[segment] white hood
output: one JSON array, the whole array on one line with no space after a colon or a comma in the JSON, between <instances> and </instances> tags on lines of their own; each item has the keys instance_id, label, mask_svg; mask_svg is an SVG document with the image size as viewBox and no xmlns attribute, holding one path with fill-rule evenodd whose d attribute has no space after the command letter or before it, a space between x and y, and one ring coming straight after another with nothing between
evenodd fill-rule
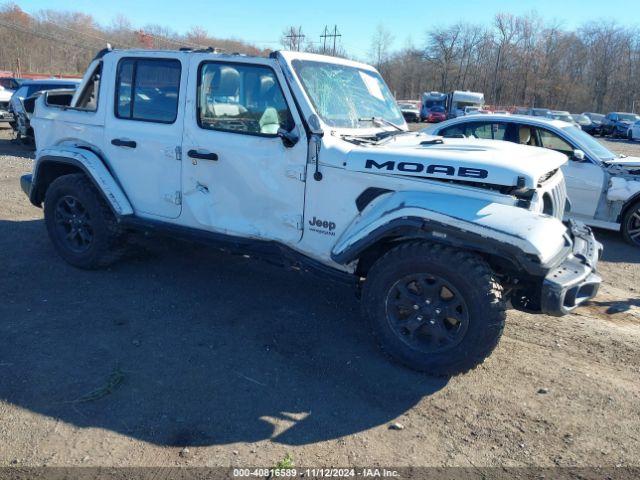
<instances>
[{"instance_id":1,"label":"white hood","mask_svg":"<svg viewBox=\"0 0 640 480\"><path fill-rule=\"evenodd\" d=\"M372 173L435 178L482 183L504 186L517 186L521 177L524 181L522 187L535 188L541 178L567 162L567 156L551 150L499 141L470 139L446 139L421 133L398 135L372 146L359 146L352 149L347 158L346 169Z\"/></svg>"},{"instance_id":2,"label":"white hood","mask_svg":"<svg viewBox=\"0 0 640 480\"><path fill-rule=\"evenodd\" d=\"M9 102L14 92L13 90L8 90L0 87L0 102Z\"/></svg>"}]
</instances>

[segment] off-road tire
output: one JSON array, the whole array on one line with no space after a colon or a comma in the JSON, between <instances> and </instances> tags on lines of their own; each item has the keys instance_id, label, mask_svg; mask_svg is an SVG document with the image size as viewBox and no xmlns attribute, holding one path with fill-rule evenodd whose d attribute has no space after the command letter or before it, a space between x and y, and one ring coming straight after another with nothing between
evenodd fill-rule
<instances>
[{"instance_id":1,"label":"off-road tire","mask_svg":"<svg viewBox=\"0 0 640 480\"><path fill-rule=\"evenodd\" d=\"M465 373L482 363L496 347L502 334L506 317L502 286L497 281L491 269L485 261L476 255L444 246L420 241L415 241L402 244L390 250L376 262L368 273L363 289L363 310L368 317L381 347L392 358L410 368L434 376L451 376ZM437 276L449 283L460 293L467 306L467 327L460 343L445 351L430 353L425 353L406 344L399 334L394 331L387 313L387 300L397 282L414 274L424 274Z\"/></svg>"},{"instance_id":2,"label":"off-road tire","mask_svg":"<svg viewBox=\"0 0 640 480\"><path fill-rule=\"evenodd\" d=\"M640 200L632 204L627 210L623 218L621 226L621 231L624 239L630 244L636 247L640 247L640 236L637 235L637 229L640 228Z\"/></svg>"},{"instance_id":3,"label":"off-road tire","mask_svg":"<svg viewBox=\"0 0 640 480\"><path fill-rule=\"evenodd\" d=\"M83 269L95 269L109 266L121 257L125 250L126 240L125 233L118 224L116 218L101 194L85 175L80 173L65 175L57 178L50 185L47 190L44 203L44 214L46 227L50 238L56 250L64 260L76 267ZM88 244L85 251L78 252L70 248L56 220L56 208L62 200L68 198L76 199L87 214L91 226L92 240Z\"/></svg>"}]
</instances>

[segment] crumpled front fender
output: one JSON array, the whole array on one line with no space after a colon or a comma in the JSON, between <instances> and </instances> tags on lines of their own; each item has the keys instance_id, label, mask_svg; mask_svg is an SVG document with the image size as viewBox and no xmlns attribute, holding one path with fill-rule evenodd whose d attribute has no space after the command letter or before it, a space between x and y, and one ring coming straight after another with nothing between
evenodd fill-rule
<instances>
[{"instance_id":1,"label":"crumpled front fender","mask_svg":"<svg viewBox=\"0 0 640 480\"><path fill-rule=\"evenodd\" d=\"M438 242L503 256L530 270L541 271L559 260L563 251L568 251L570 243L566 227L557 218L528 211L519 207L495 203L487 200L427 192L392 192L380 196L367 206L338 239L332 251L332 260L344 264L354 261L362 251L382 238L412 236L424 237ZM522 264L538 264L529 268Z\"/></svg>"},{"instance_id":2,"label":"crumpled front fender","mask_svg":"<svg viewBox=\"0 0 640 480\"><path fill-rule=\"evenodd\" d=\"M121 216L133 214L133 209L126 195L101 158L89 150L72 146L63 145L55 147L47 148L38 151L34 165L32 185L29 197L32 203L39 206L42 202L45 189L43 184L49 180L41 173L54 163L72 166L83 171L103 195L115 214Z\"/></svg>"}]
</instances>

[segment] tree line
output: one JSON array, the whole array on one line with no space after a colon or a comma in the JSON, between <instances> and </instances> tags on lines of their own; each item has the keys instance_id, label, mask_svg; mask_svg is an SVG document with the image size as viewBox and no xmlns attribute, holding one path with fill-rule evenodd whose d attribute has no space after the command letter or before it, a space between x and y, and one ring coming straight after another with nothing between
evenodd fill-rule
<instances>
[{"instance_id":1,"label":"tree line","mask_svg":"<svg viewBox=\"0 0 640 480\"><path fill-rule=\"evenodd\" d=\"M378 68L398 99L419 99L422 92L435 90L440 91L467 90L483 92L488 104L504 106L533 106L575 111L629 111L640 103L640 31L611 22L591 22L573 30L567 30L534 14L520 16L497 14L490 26L465 23L434 27L426 31L421 45L409 43L399 50L392 50L393 35L380 24L373 35L367 60ZM0 8L0 70L11 72L80 75L97 52L109 43L117 48L149 48L164 49L216 47L225 51L266 56L270 51L241 40L217 38L201 27L194 27L182 35L162 25L149 25L135 29L126 17L118 16L107 26L100 25L90 14L44 9L30 16L14 3L5 3ZM322 51L319 43L303 42L296 48L317 52ZM291 42L290 27L281 37L284 46ZM353 57L339 44L335 55Z\"/></svg>"},{"instance_id":2,"label":"tree line","mask_svg":"<svg viewBox=\"0 0 640 480\"><path fill-rule=\"evenodd\" d=\"M370 57L399 99L417 99L422 92L434 90L445 92L463 90L483 92L488 104L505 107L515 106L540 107L565 110L573 112L592 111L602 112L638 110L640 102L640 31L636 28L627 28L613 22L590 22L575 30L565 30L555 23L548 23L535 14L521 16L498 14L490 26L461 23L432 29L427 32L425 44L420 47L410 45L396 52L390 50L390 34L381 25L372 39Z\"/></svg>"},{"instance_id":3,"label":"tree line","mask_svg":"<svg viewBox=\"0 0 640 480\"><path fill-rule=\"evenodd\" d=\"M212 46L228 52L255 55L265 54L263 50L240 40L214 38L203 27L194 27L184 34L179 34L164 26L151 24L140 28L134 28L129 20L122 15L118 16L107 26L100 26L91 15L79 12L42 10L32 15L27 14L16 3L5 3L0 8L0 70L17 73L35 73L77 75L82 74L96 53L110 44L115 48L175 49L182 48L206 48Z\"/></svg>"}]
</instances>

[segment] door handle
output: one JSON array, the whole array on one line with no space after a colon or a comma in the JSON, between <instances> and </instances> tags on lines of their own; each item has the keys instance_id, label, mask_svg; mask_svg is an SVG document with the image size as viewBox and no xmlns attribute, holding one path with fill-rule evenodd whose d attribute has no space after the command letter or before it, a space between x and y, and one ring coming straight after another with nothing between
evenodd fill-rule
<instances>
[{"instance_id":1,"label":"door handle","mask_svg":"<svg viewBox=\"0 0 640 480\"><path fill-rule=\"evenodd\" d=\"M111 144L115 146L122 147L126 147L135 149L137 145L136 141L121 139L117 139L117 138L111 140Z\"/></svg>"},{"instance_id":2,"label":"door handle","mask_svg":"<svg viewBox=\"0 0 640 480\"><path fill-rule=\"evenodd\" d=\"M215 153L207 152L199 152L198 150L192 149L187 152L187 153L189 157L196 159L206 160L217 161L219 156Z\"/></svg>"}]
</instances>

